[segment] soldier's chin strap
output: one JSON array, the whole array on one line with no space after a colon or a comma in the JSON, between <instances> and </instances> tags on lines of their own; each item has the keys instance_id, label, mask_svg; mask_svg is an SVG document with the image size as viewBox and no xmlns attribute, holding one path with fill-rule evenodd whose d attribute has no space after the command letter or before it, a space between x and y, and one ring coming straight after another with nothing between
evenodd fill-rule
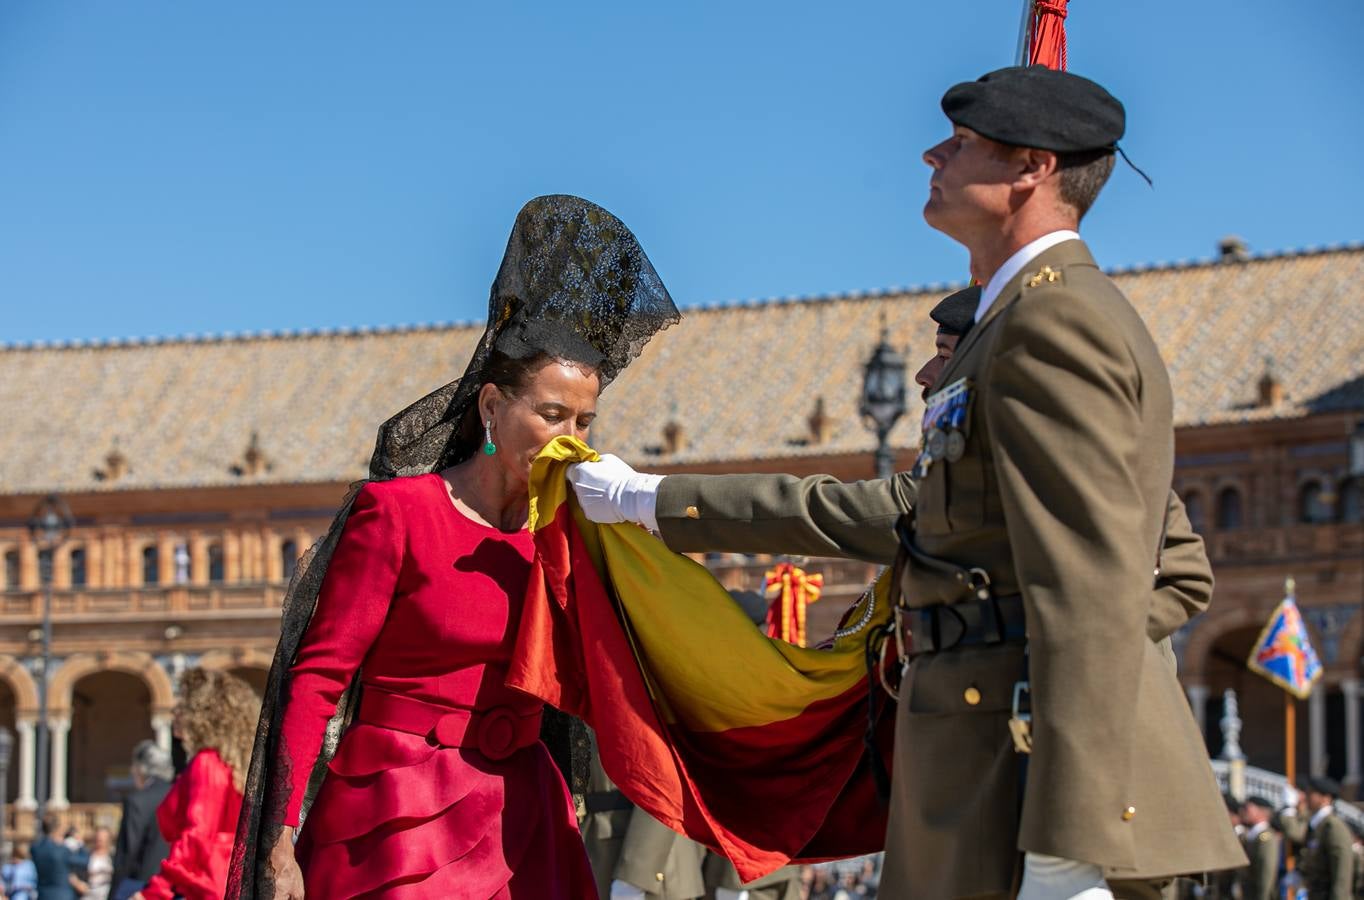
<instances>
[{"instance_id":1,"label":"soldier's chin strap","mask_svg":"<svg viewBox=\"0 0 1364 900\"><path fill-rule=\"evenodd\" d=\"M1114 148L1128 166L1146 181L1149 187L1153 187L1152 179L1142 170L1133 163L1119 144L1115 143Z\"/></svg>"}]
</instances>

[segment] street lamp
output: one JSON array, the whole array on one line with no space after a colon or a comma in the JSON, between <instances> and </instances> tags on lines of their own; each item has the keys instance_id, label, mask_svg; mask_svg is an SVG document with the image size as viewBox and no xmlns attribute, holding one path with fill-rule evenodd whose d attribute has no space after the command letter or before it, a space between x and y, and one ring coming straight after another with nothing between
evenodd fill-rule
<instances>
[{"instance_id":1,"label":"street lamp","mask_svg":"<svg viewBox=\"0 0 1364 900\"><path fill-rule=\"evenodd\" d=\"M9 729L0 727L0 852L6 860L10 858L10 852L5 832L7 799L8 773L12 755L13 743L13 736Z\"/></svg>"},{"instance_id":2,"label":"street lamp","mask_svg":"<svg viewBox=\"0 0 1364 900\"><path fill-rule=\"evenodd\" d=\"M894 473L893 454L888 444L889 432L906 410L906 368L904 358L889 344L883 316L880 342L865 365L860 413L867 427L875 431L877 438L875 465L878 478L889 479Z\"/></svg>"},{"instance_id":3,"label":"street lamp","mask_svg":"<svg viewBox=\"0 0 1364 900\"><path fill-rule=\"evenodd\" d=\"M39 718L37 729L37 759L36 812L38 823L43 821L47 806L50 762L48 718L52 623L51 616L53 565L56 551L66 539L74 522L68 506L61 498L54 494L45 498L35 510L28 524L30 534L39 551L40 577L44 595L43 609L41 669L38 680Z\"/></svg>"}]
</instances>

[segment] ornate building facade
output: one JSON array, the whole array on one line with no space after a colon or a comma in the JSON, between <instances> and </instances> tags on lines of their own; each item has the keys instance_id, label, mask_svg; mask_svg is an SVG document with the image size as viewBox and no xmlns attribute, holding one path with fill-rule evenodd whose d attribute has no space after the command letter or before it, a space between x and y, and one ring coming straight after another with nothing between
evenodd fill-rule
<instances>
[{"instance_id":1,"label":"ornate building facade","mask_svg":"<svg viewBox=\"0 0 1364 900\"><path fill-rule=\"evenodd\" d=\"M451 325L384 330L2 347L0 356L0 725L17 736L5 794L19 819L34 806L42 607L39 554L25 524L46 494L59 493L74 512L75 528L54 554L49 702L52 806L82 821L107 820L128 780L129 750L143 737L169 745L176 678L189 665L232 670L261 687L271 662L284 586L301 553L326 529L350 482L362 476L377 426L388 415L458 374L482 326ZM1328 673L1307 707L1300 758L1357 786L1361 777L1361 657L1364 653L1364 481L1350 470L1349 447L1364 421L1364 246L1251 257L1232 249L1220 260L1137 268L1113 273L1150 325L1171 370L1177 398L1177 488L1208 545L1219 583L1212 609L1178 636L1182 678L1215 752L1223 691L1237 690L1246 724L1241 738L1253 766L1282 767L1282 693L1243 668L1246 655L1290 575ZM873 440L857 414L862 364L878 340L881 321L912 363L933 353L933 328L926 313L951 287L694 309L603 395L593 442L652 472L827 472L844 479L871 477ZM826 575L825 597L811 609L811 634L826 631L876 572L866 563L815 560L806 567ZM728 587L756 589L770 561L716 554L706 561ZM900 467L911 464L919 435L914 405L890 436Z\"/></svg>"}]
</instances>

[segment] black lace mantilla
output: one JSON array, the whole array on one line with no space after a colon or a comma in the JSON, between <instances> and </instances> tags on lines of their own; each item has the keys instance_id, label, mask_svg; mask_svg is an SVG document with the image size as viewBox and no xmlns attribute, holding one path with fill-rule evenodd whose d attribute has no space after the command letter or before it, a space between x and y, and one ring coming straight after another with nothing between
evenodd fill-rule
<instances>
[{"instance_id":1,"label":"black lace mantilla","mask_svg":"<svg viewBox=\"0 0 1364 900\"><path fill-rule=\"evenodd\" d=\"M541 353L597 367L604 387L638 355L652 335L681 319L667 291L633 234L610 212L576 196L554 195L533 199L519 212L490 296L487 326L462 377L417 401L381 425L367 480L380 481L438 471L468 459L478 447L462 426L484 382L483 374L494 349L517 359ZM289 669L310 622L331 557L362 481L353 484L327 533L304 555L285 594L280 636L264 696L229 875L226 898L271 898L274 893L261 863L277 839L294 784L288 756L281 744L280 724L289 699ZM584 793L588 774L587 731L581 721L547 709L542 736L577 797ZM339 704L310 775L303 808L305 815L352 711L357 694L358 678Z\"/></svg>"}]
</instances>

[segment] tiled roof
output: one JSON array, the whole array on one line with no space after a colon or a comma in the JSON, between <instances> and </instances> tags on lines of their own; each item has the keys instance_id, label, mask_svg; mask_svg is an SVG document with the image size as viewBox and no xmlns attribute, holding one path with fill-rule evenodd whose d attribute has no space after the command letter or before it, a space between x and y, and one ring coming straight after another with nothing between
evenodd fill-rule
<instances>
[{"instance_id":1,"label":"tiled roof","mask_svg":"<svg viewBox=\"0 0 1364 900\"><path fill-rule=\"evenodd\" d=\"M391 413L460 373L482 325L444 325L399 329L0 347L0 494L348 480L361 476L379 423ZM646 466L870 452L875 441L856 415L862 364L877 341L883 316L893 344L907 351L910 375L931 351L934 330L926 313L951 285L857 295L733 304L689 310L682 323L661 334L603 396L593 443ZM1119 270L1114 277L1142 313L1164 353L1175 383L1177 423L1191 425L1292 417L1329 409L1364 409L1364 244L1259 257L1238 263L1197 262ZM1272 356L1287 399L1273 410L1254 405L1267 355ZM813 442L806 422L821 395L830 424L825 441ZM891 435L896 447L917 442L916 403ZM681 425L683 446L678 453L659 453L668 420ZM243 459L254 432L268 465L254 474ZM115 445L129 469L118 478L99 477Z\"/></svg>"}]
</instances>

